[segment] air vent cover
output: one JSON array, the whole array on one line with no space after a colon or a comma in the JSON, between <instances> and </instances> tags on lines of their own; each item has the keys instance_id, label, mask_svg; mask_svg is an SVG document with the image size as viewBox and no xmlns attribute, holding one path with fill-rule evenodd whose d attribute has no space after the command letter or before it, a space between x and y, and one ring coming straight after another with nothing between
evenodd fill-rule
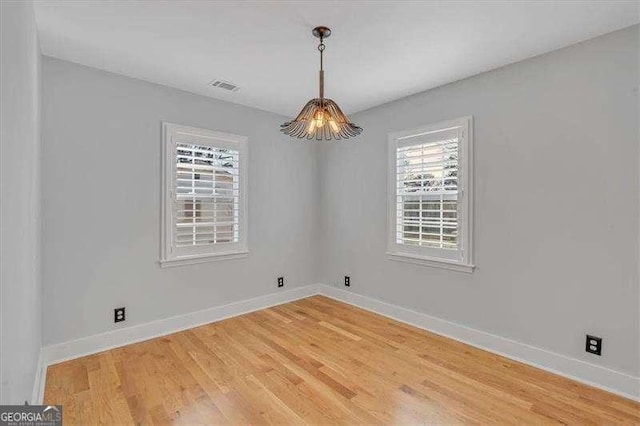
<instances>
[{"instance_id":1,"label":"air vent cover","mask_svg":"<svg viewBox=\"0 0 640 426\"><path fill-rule=\"evenodd\" d=\"M235 92L239 90L239 86L229 81L216 79L210 82L209 85L210 86L224 90L232 92Z\"/></svg>"}]
</instances>

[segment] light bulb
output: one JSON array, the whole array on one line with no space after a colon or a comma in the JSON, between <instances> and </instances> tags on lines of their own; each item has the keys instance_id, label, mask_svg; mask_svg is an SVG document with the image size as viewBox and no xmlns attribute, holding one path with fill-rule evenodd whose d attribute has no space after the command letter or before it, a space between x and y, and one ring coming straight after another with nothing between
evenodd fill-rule
<instances>
[{"instance_id":1,"label":"light bulb","mask_svg":"<svg viewBox=\"0 0 640 426\"><path fill-rule=\"evenodd\" d=\"M324 112L323 110L319 110L315 115L315 122L316 127L320 128L323 127L324 123Z\"/></svg>"},{"instance_id":2,"label":"light bulb","mask_svg":"<svg viewBox=\"0 0 640 426\"><path fill-rule=\"evenodd\" d=\"M332 117L329 117L328 121L333 131L337 133L338 131L339 133L339 128L335 121Z\"/></svg>"},{"instance_id":3,"label":"light bulb","mask_svg":"<svg viewBox=\"0 0 640 426\"><path fill-rule=\"evenodd\" d=\"M308 129L308 133L313 133L315 129L316 125L316 122L313 118L310 122Z\"/></svg>"}]
</instances>

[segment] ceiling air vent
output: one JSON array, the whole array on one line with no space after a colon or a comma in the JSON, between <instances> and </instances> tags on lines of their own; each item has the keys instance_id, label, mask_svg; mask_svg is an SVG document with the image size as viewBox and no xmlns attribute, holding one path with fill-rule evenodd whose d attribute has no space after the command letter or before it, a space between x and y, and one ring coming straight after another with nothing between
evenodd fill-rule
<instances>
[{"instance_id":1,"label":"ceiling air vent","mask_svg":"<svg viewBox=\"0 0 640 426\"><path fill-rule=\"evenodd\" d=\"M214 80L209 83L209 86L213 87L232 92L235 92L239 90L239 86L231 82L224 80Z\"/></svg>"}]
</instances>

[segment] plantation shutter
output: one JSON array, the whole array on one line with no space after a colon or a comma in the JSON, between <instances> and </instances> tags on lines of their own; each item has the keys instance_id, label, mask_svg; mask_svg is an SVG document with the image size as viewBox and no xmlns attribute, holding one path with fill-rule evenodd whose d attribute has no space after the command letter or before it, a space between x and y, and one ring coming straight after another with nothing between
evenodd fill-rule
<instances>
[{"instance_id":1,"label":"plantation shutter","mask_svg":"<svg viewBox=\"0 0 640 426\"><path fill-rule=\"evenodd\" d=\"M239 216L239 193L240 189L239 172L239 150L189 143L175 142L172 205L172 246L179 250L193 248L185 251L198 252L207 247L239 242L240 223Z\"/></svg>"},{"instance_id":2,"label":"plantation shutter","mask_svg":"<svg viewBox=\"0 0 640 426\"><path fill-rule=\"evenodd\" d=\"M458 190L459 129L455 128L404 138L398 140L396 152L396 244L451 250L459 250L458 227L458 212L459 190Z\"/></svg>"}]
</instances>

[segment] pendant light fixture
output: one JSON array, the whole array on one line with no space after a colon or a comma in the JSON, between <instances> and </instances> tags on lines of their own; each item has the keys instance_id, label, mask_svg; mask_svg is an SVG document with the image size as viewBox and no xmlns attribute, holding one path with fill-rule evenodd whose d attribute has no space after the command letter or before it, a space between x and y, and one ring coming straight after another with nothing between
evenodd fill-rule
<instances>
[{"instance_id":1,"label":"pendant light fixture","mask_svg":"<svg viewBox=\"0 0 640 426\"><path fill-rule=\"evenodd\" d=\"M281 125L281 132L293 137L319 140L346 139L359 135L363 129L348 121L349 120L334 101L324 97L324 84L323 53L325 46L323 41L331 35L331 30L326 27L320 26L313 29L312 34L321 41L318 47L320 54L319 89L319 97L309 101L295 119Z\"/></svg>"}]
</instances>

